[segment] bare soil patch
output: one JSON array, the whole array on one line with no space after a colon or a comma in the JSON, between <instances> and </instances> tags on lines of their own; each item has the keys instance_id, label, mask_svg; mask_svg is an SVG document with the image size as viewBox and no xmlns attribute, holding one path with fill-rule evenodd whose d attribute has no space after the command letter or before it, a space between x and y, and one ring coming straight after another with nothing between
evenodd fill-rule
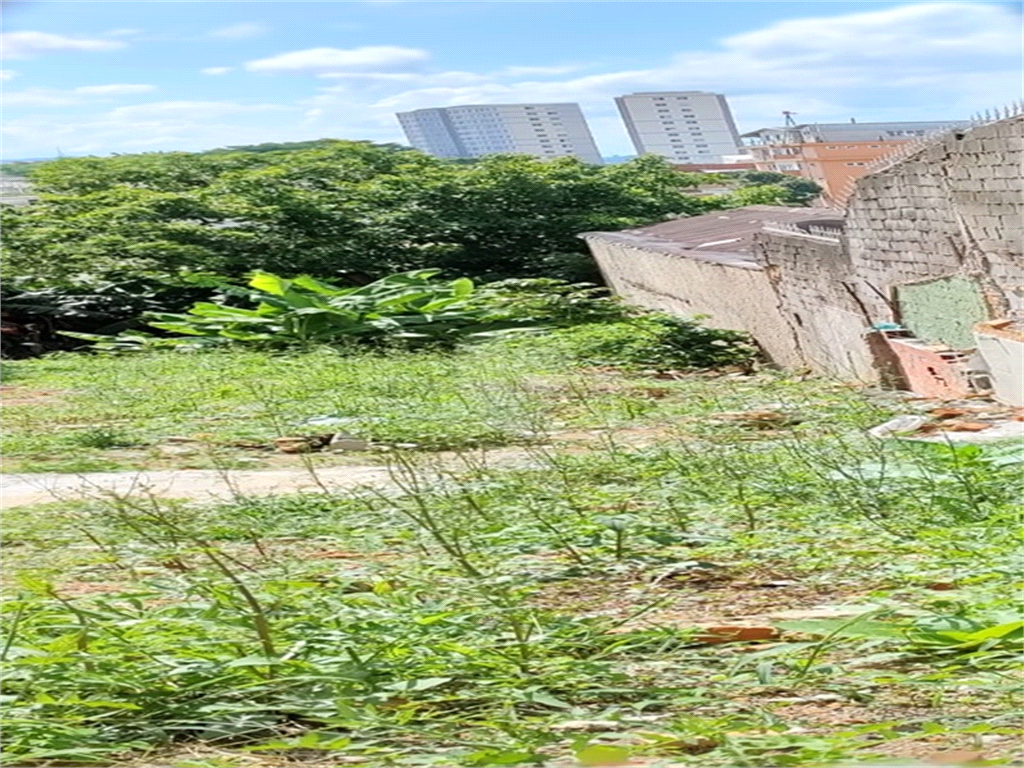
<instances>
[{"instance_id":1,"label":"bare soil patch","mask_svg":"<svg viewBox=\"0 0 1024 768\"><path fill-rule=\"evenodd\" d=\"M60 396L64 392L53 390L34 390L23 385L0 385L0 407L7 406L32 406L55 405L61 403Z\"/></svg>"}]
</instances>

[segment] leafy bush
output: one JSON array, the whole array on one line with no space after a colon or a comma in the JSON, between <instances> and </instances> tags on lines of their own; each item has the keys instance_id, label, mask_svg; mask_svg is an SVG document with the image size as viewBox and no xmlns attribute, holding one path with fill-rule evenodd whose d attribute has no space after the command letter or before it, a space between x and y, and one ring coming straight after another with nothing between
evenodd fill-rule
<instances>
[{"instance_id":1,"label":"leafy bush","mask_svg":"<svg viewBox=\"0 0 1024 768\"><path fill-rule=\"evenodd\" d=\"M567 354L585 364L663 370L699 369L733 365L749 368L756 358L756 350L747 335L739 332L704 327L696 320L689 320L659 313L647 313L636 317L605 324L586 324L560 330L550 336L550 343L564 347Z\"/></svg>"},{"instance_id":2,"label":"leafy bush","mask_svg":"<svg viewBox=\"0 0 1024 768\"><path fill-rule=\"evenodd\" d=\"M185 314L149 313L144 317L151 327L178 335L166 338L131 331L114 337L63 331L68 336L93 341L100 351L121 351L175 347L197 348L235 343L277 347L348 343L454 347L458 342L553 326L567 329L556 343L567 345L570 356L586 364L667 369L709 368L725 365L750 366L756 352L744 333L703 327L697 322L628 307L604 289L590 284L572 284L550 279L510 280L489 284L478 290L467 277L447 282L433 280L440 270L420 270L387 277L360 288L340 288L303 275L290 281L268 272L255 272L247 290L226 286L214 302L198 302ZM231 304L240 297L256 308L244 308Z\"/></svg>"},{"instance_id":3,"label":"leafy bush","mask_svg":"<svg viewBox=\"0 0 1024 768\"><path fill-rule=\"evenodd\" d=\"M784 204L809 205L824 189L811 179L781 173L766 171L749 171L740 177L743 186L736 193L744 193L748 196L763 198L771 193L767 190L774 190L777 194L777 199L767 204Z\"/></svg>"},{"instance_id":4,"label":"leafy bush","mask_svg":"<svg viewBox=\"0 0 1024 768\"><path fill-rule=\"evenodd\" d=\"M510 317L529 319L552 325L567 326L589 323L622 321L633 315L637 314L637 310L626 305L605 288L589 283L573 283L547 278L512 279L486 284L478 291L476 301L485 306L506 314Z\"/></svg>"},{"instance_id":5,"label":"leafy bush","mask_svg":"<svg viewBox=\"0 0 1024 768\"><path fill-rule=\"evenodd\" d=\"M151 341L150 346L196 346L241 342L280 347L315 344L394 341L416 345L430 344L450 346L462 339L491 336L501 331L527 326L527 319L516 319L479 303L470 304L475 288L471 280L460 278L447 283L432 280L440 270L420 270L387 277L359 288L340 288L303 275L290 281L270 273L257 271L248 283L251 290L228 289L216 302L197 302L186 314L148 313L145 321L152 327L183 336ZM125 349L125 343L146 346L146 339L136 334L114 339L88 334L65 334L97 342L101 349ZM233 306L227 302L240 295L257 307L253 309Z\"/></svg>"},{"instance_id":6,"label":"leafy bush","mask_svg":"<svg viewBox=\"0 0 1024 768\"><path fill-rule=\"evenodd\" d=\"M118 333L141 325L141 315L146 312L172 312L184 310L192 303L209 295L213 287L225 282L216 276L199 274L181 274L171 278L142 276L92 282L88 280L42 288L25 287L18 279L5 282L2 289L3 318L2 357L19 358L72 347L63 332L102 334Z\"/></svg>"}]
</instances>

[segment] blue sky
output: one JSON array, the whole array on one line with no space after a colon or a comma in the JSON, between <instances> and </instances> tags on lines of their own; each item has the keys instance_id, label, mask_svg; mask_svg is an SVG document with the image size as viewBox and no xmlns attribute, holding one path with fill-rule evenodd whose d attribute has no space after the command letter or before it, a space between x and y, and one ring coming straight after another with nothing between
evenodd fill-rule
<instances>
[{"instance_id":1,"label":"blue sky","mask_svg":"<svg viewBox=\"0 0 1024 768\"><path fill-rule=\"evenodd\" d=\"M644 90L709 90L727 94L741 132L779 123L781 109L795 110L799 121L955 119L1017 99L1022 90L1020 3L952 2L524 2L100 2L19 2L3 3L3 155L7 159L69 155L203 149L226 145L326 137L404 142L393 112L430 106L531 101L575 101L581 103L603 155L633 153L612 101L615 95Z\"/></svg>"}]
</instances>

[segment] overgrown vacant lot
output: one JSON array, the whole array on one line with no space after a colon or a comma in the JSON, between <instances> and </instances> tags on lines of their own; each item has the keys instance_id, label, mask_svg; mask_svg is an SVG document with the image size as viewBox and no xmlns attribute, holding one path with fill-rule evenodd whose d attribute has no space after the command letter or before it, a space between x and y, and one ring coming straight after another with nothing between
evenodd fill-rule
<instances>
[{"instance_id":1,"label":"overgrown vacant lot","mask_svg":"<svg viewBox=\"0 0 1024 768\"><path fill-rule=\"evenodd\" d=\"M832 384L765 373L664 377L573 366L556 337L490 344L459 353L344 357L324 352L278 356L253 353L50 358L5 366L7 470L274 465L294 460L262 449L274 437L317 433L318 417L346 418L344 429L391 448L357 456L310 454L308 469L339 461L385 463L391 482L347 495L247 497L209 505L135 496L43 505L8 512L6 524L4 764L185 766L578 765L792 766L927 757L957 749L961 760L1013 761L1019 720L1019 444L980 448L870 438L864 430L913 404ZM486 446L518 446L493 461Z\"/></svg>"},{"instance_id":2,"label":"overgrown vacant lot","mask_svg":"<svg viewBox=\"0 0 1024 768\"><path fill-rule=\"evenodd\" d=\"M886 406L852 397L850 388L779 379L766 391L763 382L745 377L699 376L677 379L580 368L573 364L571 343L555 336L482 346L453 354L392 353L345 356L328 351L276 355L254 352L128 355L116 358L68 354L4 364L4 471L86 471L163 467L259 466L281 462L273 452L273 438L343 430L386 446L402 444L435 450L534 443L583 429L657 428L720 432L723 424L681 419L792 400L806 420L856 419L868 426L884 416Z\"/></svg>"}]
</instances>

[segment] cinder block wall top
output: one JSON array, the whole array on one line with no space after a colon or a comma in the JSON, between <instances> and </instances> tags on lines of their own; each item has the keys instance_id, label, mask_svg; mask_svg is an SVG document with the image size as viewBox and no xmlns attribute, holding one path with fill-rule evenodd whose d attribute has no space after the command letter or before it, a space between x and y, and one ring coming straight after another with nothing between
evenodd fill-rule
<instances>
[{"instance_id":1,"label":"cinder block wall top","mask_svg":"<svg viewBox=\"0 0 1024 768\"><path fill-rule=\"evenodd\" d=\"M1024 308L1024 248L1022 244L1022 164L1024 157L1024 115L966 130L954 132L887 169L860 179L848 204L846 234L852 270L871 290L864 296L874 316L894 320L884 296L892 298L895 286L958 274L978 282L993 318Z\"/></svg>"}]
</instances>

